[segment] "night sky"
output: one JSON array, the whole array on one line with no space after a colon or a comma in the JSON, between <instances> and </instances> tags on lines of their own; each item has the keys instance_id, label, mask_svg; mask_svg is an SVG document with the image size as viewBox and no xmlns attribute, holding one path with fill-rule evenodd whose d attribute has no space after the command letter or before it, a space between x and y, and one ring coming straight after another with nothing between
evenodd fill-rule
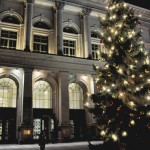
<instances>
[{"instance_id":1,"label":"night sky","mask_svg":"<svg viewBox=\"0 0 150 150\"><path fill-rule=\"evenodd\" d=\"M145 8L150 10L150 1L148 0L124 0L125 2L138 6Z\"/></svg>"}]
</instances>

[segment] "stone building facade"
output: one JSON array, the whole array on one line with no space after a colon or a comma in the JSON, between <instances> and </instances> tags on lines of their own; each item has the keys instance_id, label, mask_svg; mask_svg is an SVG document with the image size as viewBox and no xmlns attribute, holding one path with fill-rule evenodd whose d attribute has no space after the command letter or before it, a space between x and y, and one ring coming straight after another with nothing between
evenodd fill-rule
<instances>
[{"instance_id":1,"label":"stone building facade","mask_svg":"<svg viewBox=\"0 0 150 150\"><path fill-rule=\"evenodd\" d=\"M76 141L83 140L87 140L87 131L93 131L94 120L92 115L85 109L84 105L90 105L90 95L96 91L95 80L95 73L93 69L93 64L103 65L103 62L99 56L100 51L106 51L104 47L100 42L100 38L99 17L103 17L105 15L107 3L102 0L12 0L0 0L0 143L10 143L12 142L27 143L36 141L41 130L45 129L49 140L51 139L51 132L53 129L59 142L71 140ZM135 11L135 15L142 15L140 19L143 32L143 37L147 53L150 53L150 11L136 6L130 5Z\"/></svg>"}]
</instances>

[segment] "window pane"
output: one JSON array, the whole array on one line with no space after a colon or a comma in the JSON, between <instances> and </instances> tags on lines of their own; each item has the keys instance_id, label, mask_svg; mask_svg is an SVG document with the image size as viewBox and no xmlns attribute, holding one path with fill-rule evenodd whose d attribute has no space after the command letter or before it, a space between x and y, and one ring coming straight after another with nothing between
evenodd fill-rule
<instances>
[{"instance_id":1,"label":"window pane","mask_svg":"<svg viewBox=\"0 0 150 150\"><path fill-rule=\"evenodd\" d=\"M44 36L36 35L34 35L33 47L33 51L40 52L48 52L48 37Z\"/></svg>"},{"instance_id":2,"label":"window pane","mask_svg":"<svg viewBox=\"0 0 150 150\"><path fill-rule=\"evenodd\" d=\"M0 107L16 107L16 97L17 89L16 85L14 81L8 78L3 78L1 79L0 80Z\"/></svg>"},{"instance_id":3,"label":"window pane","mask_svg":"<svg viewBox=\"0 0 150 150\"><path fill-rule=\"evenodd\" d=\"M69 108L72 109L83 109L83 90L79 85L75 83L71 83L70 85L69 83Z\"/></svg>"},{"instance_id":4,"label":"window pane","mask_svg":"<svg viewBox=\"0 0 150 150\"><path fill-rule=\"evenodd\" d=\"M75 41L65 40L63 40L63 51L64 55L71 56L75 56L75 48L76 50L75 45Z\"/></svg>"},{"instance_id":5,"label":"window pane","mask_svg":"<svg viewBox=\"0 0 150 150\"><path fill-rule=\"evenodd\" d=\"M2 30L1 33L1 40L0 47L14 49L16 49L17 37L17 32L8 31Z\"/></svg>"},{"instance_id":6,"label":"window pane","mask_svg":"<svg viewBox=\"0 0 150 150\"><path fill-rule=\"evenodd\" d=\"M49 84L45 81L37 81L34 85L33 92L33 96L34 94L33 99L33 107L36 108L52 108L52 90Z\"/></svg>"}]
</instances>

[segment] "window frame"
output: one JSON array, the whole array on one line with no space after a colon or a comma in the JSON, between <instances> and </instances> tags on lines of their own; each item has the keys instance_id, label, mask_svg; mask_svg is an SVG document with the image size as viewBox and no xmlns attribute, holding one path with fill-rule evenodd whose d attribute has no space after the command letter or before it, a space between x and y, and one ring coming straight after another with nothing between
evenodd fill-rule
<instances>
[{"instance_id":1,"label":"window frame","mask_svg":"<svg viewBox=\"0 0 150 150\"><path fill-rule=\"evenodd\" d=\"M95 51L94 52L92 48L92 59L95 60L101 60L102 62L102 58L100 56L100 52L102 52L106 53L106 50L103 44L100 43L100 38L95 38L91 37L91 48L94 43L94 45L98 45L98 47L99 47L97 51L98 58L97 59L93 58L93 52L97 53Z\"/></svg>"},{"instance_id":2,"label":"window frame","mask_svg":"<svg viewBox=\"0 0 150 150\"><path fill-rule=\"evenodd\" d=\"M20 41L20 36L19 36L21 32L21 28L20 24L15 24L9 23L1 22L0 27L0 36L1 34L2 29L3 31L7 31L16 32L17 34L16 44L16 48L14 49L19 50L20 48L20 43L21 39ZM10 48L5 48L8 49Z\"/></svg>"},{"instance_id":3,"label":"window frame","mask_svg":"<svg viewBox=\"0 0 150 150\"><path fill-rule=\"evenodd\" d=\"M47 45L48 43L47 48L48 46L47 52L46 52L44 53L48 53L50 52L50 43L49 45L50 41L49 43L50 39L50 30L46 29L39 28L33 27L32 36L32 42L31 47L31 51L34 52L34 48L33 50L34 46L34 35L36 35L45 37L49 38L48 39ZM43 53L45 52L38 52L39 53Z\"/></svg>"}]
</instances>

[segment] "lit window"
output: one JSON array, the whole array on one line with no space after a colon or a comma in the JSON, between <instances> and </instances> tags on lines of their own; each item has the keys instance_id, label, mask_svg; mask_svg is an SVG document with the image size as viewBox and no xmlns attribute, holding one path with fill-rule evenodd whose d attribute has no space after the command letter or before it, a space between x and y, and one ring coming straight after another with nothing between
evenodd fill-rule
<instances>
[{"instance_id":1,"label":"lit window","mask_svg":"<svg viewBox=\"0 0 150 150\"><path fill-rule=\"evenodd\" d=\"M9 31L1 30L1 34L0 45L1 48L6 48L9 49L7 48L12 49L16 49L17 37L17 32Z\"/></svg>"},{"instance_id":2,"label":"lit window","mask_svg":"<svg viewBox=\"0 0 150 150\"><path fill-rule=\"evenodd\" d=\"M17 91L17 87L15 83L12 79L8 78L4 78L0 79L0 107L14 107L15 109L16 105L16 101Z\"/></svg>"},{"instance_id":3,"label":"lit window","mask_svg":"<svg viewBox=\"0 0 150 150\"><path fill-rule=\"evenodd\" d=\"M104 54L106 50L105 49L104 45L100 43L100 38L99 34L95 32L91 32L91 36L92 46L92 58L95 60L102 60L101 56L99 55L103 52Z\"/></svg>"},{"instance_id":4,"label":"lit window","mask_svg":"<svg viewBox=\"0 0 150 150\"><path fill-rule=\"evenodd\" d=\"M34 35L33 50L33 52L47 53L48 51L48 37L47 36L35 35Z\"/></svg>"},{"instance_id":5,"label":"lit window","mask_svg":"<svg viewBox=\"0 0 150 150\"><path fill-rule=\"evenodd\" d=\"M63 54L69 56L75 56L75 41L67 40L63 40Z\"/></svg>"},{"instance_id":6,"label":"lit window","mask_svg":"<svg viewBox=\"0 0 150 150\"><path fill-rule=\"evenodd\" d=\"M34 84L33 91L33 108L52 108L52 89L50 85L45 81L38 81Z\"/></svg>"},{"instance_id":7,"label":"lit window","mask_svg":"<svg viewBox=\"0 0 150 150\"><path fill-rule=\"evenodd\" d=\"M69 108L72 109L83 109L83 90L80 85L79 85L75 83L71 83L70 85L69 83Z\"/></svg>"}]
</instances>

